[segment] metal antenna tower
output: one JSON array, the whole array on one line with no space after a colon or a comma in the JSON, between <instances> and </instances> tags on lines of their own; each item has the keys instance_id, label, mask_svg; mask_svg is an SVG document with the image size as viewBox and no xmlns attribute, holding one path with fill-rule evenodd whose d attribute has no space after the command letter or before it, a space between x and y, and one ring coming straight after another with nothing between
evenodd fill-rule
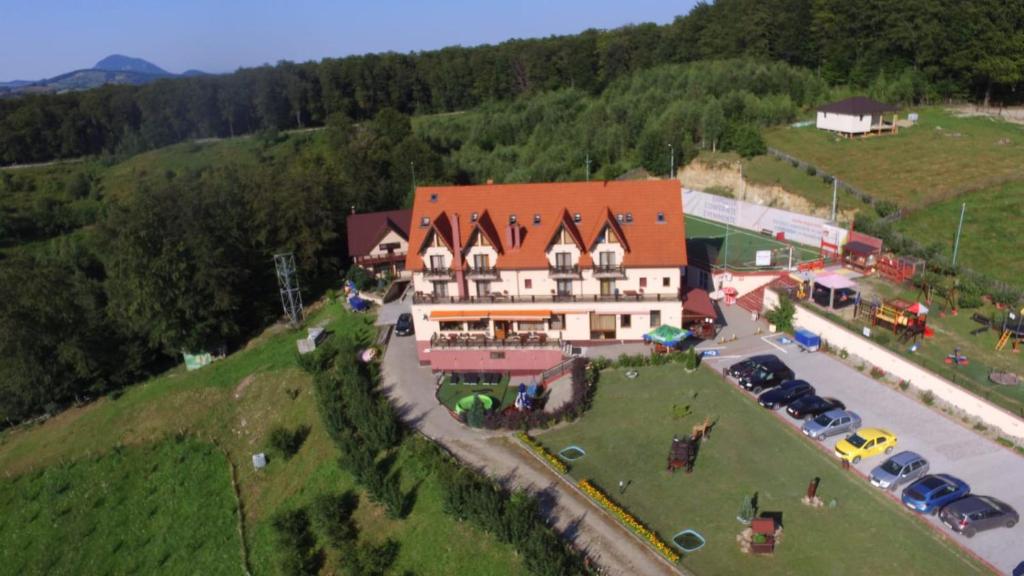
<instances>
[{"instance_id":1,"label":"metal antenna tower","mask_svg":"<svg viewBox=\"0 0 1024 576\"><path fill-rule=\"evenodd\" d=\"M300 289L298 283L294 254L289 252L274 255L275 264L282 304L285 315L289 317L289 322L293 327L297 327L303 319L303 308Z\"/></svg>"}]
</instances>

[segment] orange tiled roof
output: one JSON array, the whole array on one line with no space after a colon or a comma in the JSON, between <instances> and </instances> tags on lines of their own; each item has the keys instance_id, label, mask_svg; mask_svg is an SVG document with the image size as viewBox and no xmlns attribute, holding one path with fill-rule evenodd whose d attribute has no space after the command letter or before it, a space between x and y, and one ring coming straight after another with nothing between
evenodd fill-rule
<instances>
[{"instance_id":1,"label":"orange tiled roof","mask_svg":"<svg viewBox=\"0 0 1024 576\"><path fill-rule=\"evenodd\" d=\"M485 229L499 255L495 266L500 269L538 269L547 267L546 249L559 227L566 224L574 238L589 248L606 224L622 237L625 252L622 265L637 267L681 267L687 263L681 194L678 180L645 180L641 181L614 181L421 187L416 190L409 237L410 249L405 268L416 271L424 268L421 254L424 241L430 230L436 230L451 248L456 242L455 233L458 229L458 246L465 247L477 225ZM515 216L521 244L514 248L510 218ZM584 252L580 265L588 266L592 259ZM664 214L664 222L658 222L658 213ZM427 226L421 225L424 217L430 218ZM632 214L632 222L627 222L626 214ZM540 222L535 224L535 215L540 215ZM475 212L478 222L471 221Z\"/></svg>"}]
</instances>

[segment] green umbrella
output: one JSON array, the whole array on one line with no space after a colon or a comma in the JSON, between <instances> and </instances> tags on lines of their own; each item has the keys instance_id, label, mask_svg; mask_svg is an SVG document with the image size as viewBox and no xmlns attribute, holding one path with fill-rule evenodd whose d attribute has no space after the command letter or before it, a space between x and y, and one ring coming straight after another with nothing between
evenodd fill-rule
<instances>
[{"instance_id":1,"label":"green umbrella","mask_svg":"<svg viewBox=\"0 0 1024 576\"><path fill-rule=\"evenodd\" d=\"M643 336L645 340L650 341L667 346L675 346L693 334L690 331L669 325L662 325Z\"/></svg>"}]
</instances>

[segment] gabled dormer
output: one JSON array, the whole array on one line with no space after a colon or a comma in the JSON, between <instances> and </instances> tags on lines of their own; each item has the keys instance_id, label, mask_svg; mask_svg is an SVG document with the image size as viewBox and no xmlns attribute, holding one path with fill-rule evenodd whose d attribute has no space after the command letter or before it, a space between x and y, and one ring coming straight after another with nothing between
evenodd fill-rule
<instances>
[{"instance_id":1,"label":"gabled dormer","mask_svg":"<svg viewBox=\"0 0 1024 576\"><path fill-rule=\"evenodd\" d=\"M422 257L424 274L431 277L451 277L456 253L454 248L455 244L453 240L451 222L446 214L442 212L432 221L426 216L421 218L419 225L428 229L418 250L418 254Z\"/></svg>"},{"instance_id":2,"label":"gabled dormer","mask_svg":"<svg viewBox=\"0 0 1024 576\"><path fill-rule=\"evenodd\" d=\"M597 233L592 237L590 248L590 252L599 252L602 245L618 245L624 253L628 253L630 249L628 241L618 221L610 209L606 209L601 220L596 227Z\"/></svg>"}]
</instances>

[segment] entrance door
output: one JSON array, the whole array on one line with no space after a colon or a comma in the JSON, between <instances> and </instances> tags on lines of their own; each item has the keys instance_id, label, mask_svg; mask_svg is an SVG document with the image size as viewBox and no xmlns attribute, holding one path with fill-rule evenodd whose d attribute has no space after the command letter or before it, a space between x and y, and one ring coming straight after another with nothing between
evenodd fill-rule
<instances>
[{"instance_id":1,"label":"entrance door","mask_svg":"<svg viewBox=\"0 0 1024 576\"><path fill-rule=\"evenodd\" d=\"M509 321L504 321L494 320L494 333L495 339L500 340L504 340L507 336L509 325Z\"/></svg>"}]
</instances>

